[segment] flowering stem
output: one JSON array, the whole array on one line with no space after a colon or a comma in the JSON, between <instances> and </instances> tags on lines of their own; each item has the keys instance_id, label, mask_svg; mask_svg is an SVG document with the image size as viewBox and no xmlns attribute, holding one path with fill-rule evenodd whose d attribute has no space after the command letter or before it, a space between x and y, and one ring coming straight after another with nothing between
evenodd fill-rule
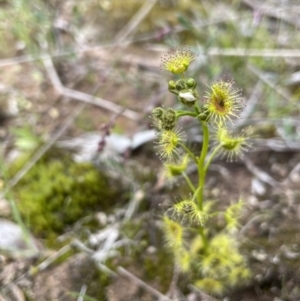
<instances>
[{"instance_id":1,"label":"flowering stem","mask_svg":"<svg viewBox=\"0 0 300 301\"><path fill-rule=\"evenodd\" d=\"M202 121L201 120L203 132L203 141L200 159L199 158L198 167L199 185L200 189L198 195L198 207L201 211L203 208L203 190L205 181L206 173L204 166L209 144L209 133L207 125Z\"/></svg>"},{"instance_id":2,"label":"flowering stem","mask_svg":"<svg viewBox=\"0 0 300 301\"><path fill-rule=\"evenodd\" d=\"M203 140L201 154L200 158L197 165L198 165L198 170L199 182L197 191L198 191L197 197L199 210L203 211L203 191L205 182L206 172L204 165L205 163L205 159L207 155L209 143L209 133L208 128L205 122L201 121L203 132ZM200 234L202 238L204 247L205 254L208 250L208 241L206 236L204 232L204 228L202 225L200 228Z\"/></svg>"},{"instance_id":3,"label":"flowering stem","mask_svg":"<svg viewBox=\"0 0 300 301\"><path fill-rule=\"evenodd\" d=\"M188 147L184 146L186 145L182 143L178 143L186 152L195 162L197 165L198 163L198 161L194 154L190 151Z\"/></svg>"},{"instance_id":4,"label":"flowering stem","mask_svg":"<svg viewBox=\"0 0 300 301\"><path fill-rule=\"evenodd\" d=\"M187 111L177 111L176 114L177 117L186 116L190 116L195 117L197 116L195 112Z\"/></svg>"},{"instance_id":5,"label":"flowering stem","mask_svg":"<svg viewBox=\"0 0 300 301\"><path fill-rule=\"evenodd\" d=\"M193 201L195 201L195 198L198 197L198 192L199 194L200 187L198 187L194 192L194 194L192 200Z\"/></svg>"},{"instance_id":6,"label":"flowering stem","mask_svg":"<svg viewBox=\"0 0 300 301\"><path fill-rule=\"evenodd\" d=\"M185 172L182 172L182 174L188 185L194 194L196 192L196 188L195 187L191 181L190 179Z\"/></svg>"},{"instance_id":7,"label":"flowering stem","mask_svg":"<svg viewBox=\"0 0 300 301\"><path fill-rule=\"evenodd\" d=\"M205 165L204 169L205 173L207 172L208 168L211 163L213 159L222 147L222 145L221 144L217 146L212 153L210 157Z\"/></svg>"},{"instance_id":8,"label":"flowering stem","mask_svg":"<svg viewBox=\"0 0 300 301\"><path fill-rule=\"evenodd\" d=\"M200 226L200 234L202 238L203 242L204 252L206 253L208 250L208 241L206 236L204 232L204 227L202 226Z\"/></svg>"}]
</instances>

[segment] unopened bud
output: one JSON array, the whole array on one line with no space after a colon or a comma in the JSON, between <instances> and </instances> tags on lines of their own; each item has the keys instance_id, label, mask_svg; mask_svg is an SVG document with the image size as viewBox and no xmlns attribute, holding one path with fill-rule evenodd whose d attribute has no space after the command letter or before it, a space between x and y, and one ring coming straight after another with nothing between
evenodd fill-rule
<instances>
[{"instance_id":1,"label":"unopened bud","mask_svg":"<svg viewBox=\"0 0 300 301\"><path fill-rule=\"evenodd\" d=\"M186 89L186 84L185 80L181 79L177 81L176 84L176 89L177 91L181 91Z\"/></svg>"},{"instance_id":2,"label":"unopened bud","mask_svg":"<svg viewBox=\"0 0 300 301\"><path fill-rule=\"evenodd\" d=\"M162 120L164 112L164 109L160 107L156 107L158 108L153 109L152 114L153 117L157 119Z\"/></svg>"},{"instance_id":3,"label":"unopened bud","mask_svg":"<svg viewBox=\"0 0 300 301\"><path fill-rule=\"evenodd\" d=\"M176 87L176 85L174 81L172 80L168 82L168 87L170 90L174 90Z\"/></svg>"},{"instance_id":4,"label":"unopened bud","mask_svg":"<svg viewBox=\"0 0 300 301\"><path fill-rule=\"evenodd\" d=\"M164 112L162 120L162 128L166 130L173 130L175 128L177 120L176 112L172 109L168 109Z\"/></svg>"},{"instance_id":5,"label":"unopened bud","mask_svg":"<svg viewBox=\"0 0 300 301\"><path fill-rule=\"evenodd\" d=\"M189 78L186 82L186 83L188 87L189 88L195 89L194 88L196 87L197 83L193 78Z\"/></svg>"}]
</instances>

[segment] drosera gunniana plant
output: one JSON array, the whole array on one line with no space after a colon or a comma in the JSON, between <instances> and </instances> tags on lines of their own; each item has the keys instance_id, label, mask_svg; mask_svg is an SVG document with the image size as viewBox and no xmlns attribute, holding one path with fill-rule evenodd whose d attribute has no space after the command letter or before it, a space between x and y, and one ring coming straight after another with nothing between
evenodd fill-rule
<instances>
[{"instance_id":1,"label":"drosera gunniana plant","mask_svg":"<svg viewBox=\"0 0 300 301\"><path fill-rule=\"evenodd\" d=\"M220 80L209 87L207 92L200 97L196 89L197 83L195 79L186 77L185 73L192 61L196 58L188 47L181 48L175 48L162 58L161 69L169 71L180 78L169 81L168 86L169 91L176 95L182 106L181 111L170 108L157 107L152 112L153 123L157 133L156 149L166 169L168 177L183 176L190 190L190 196L174 203L166 212L162 222L166 245L173 255L175 264L182 273L189 272L196 276L195 285L208 293L216 295L222 295L229 289L249 279L250 273L246 261L239 248L239 243L235 235L239 226L239 219L243 210L243 201L241 200L228 206L224 211L213 211L215 202L204 199L204 191L206 179L206 175L211 163L216 156L224 156L231 161L242 155L249 145L245 133L239 135L230 133L228 125L233 123L244 106L240 91L235 88L233 81ZM184 131L178 127L178 120L184 116L188 116L197 119L202 130L203 136L202 149L197 153L190 149L185 143ZM198 177L196 184L185 172L187 165L191 160L197 165ZM214 217L223 215L225 225L224 229L218 232L213 226L208 226Z\"/></svg>"}]
</instances>

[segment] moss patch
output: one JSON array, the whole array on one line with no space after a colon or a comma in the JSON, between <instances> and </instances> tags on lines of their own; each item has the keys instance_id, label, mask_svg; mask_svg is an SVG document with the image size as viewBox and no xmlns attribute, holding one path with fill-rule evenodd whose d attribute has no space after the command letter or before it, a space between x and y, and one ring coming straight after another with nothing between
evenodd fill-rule
<instances>
[{"instance_id":1,"label":"moss patch","mask_svg":"<svg viewBox=\"0 0 300 301\"><path fill-rule=\"evenodd\" d=\"M25 221L36 236L49 239L63 232L67 225L71 225L80 219L96 210L105 210L112 204L112 200L116 198L116 191L115 187L109 185L109 180L90 163L75 163L68 157L64 156L63 158L57 157L53 158L44 158L37 163L24 177L18 184L15 190L15 196L18 208Z\"/></svg>"}]
</instances>

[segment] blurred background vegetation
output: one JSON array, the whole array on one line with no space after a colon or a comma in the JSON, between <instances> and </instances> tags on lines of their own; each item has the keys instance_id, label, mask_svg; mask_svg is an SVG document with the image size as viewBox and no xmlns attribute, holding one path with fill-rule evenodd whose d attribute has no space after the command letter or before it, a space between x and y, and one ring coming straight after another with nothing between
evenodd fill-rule
<instances>
[{"instance_id":1,"label":"blurred background vegetation","mask_svg":"<svg viewBox=\"0 0 300 301\"><path fill-rule=\"evenodd\" d=\"M247 204L240 234L254 277L246 287L239 287L227 293L228 300L299 300L300 258L299 232L300 192L300 49L300 3L295 0L268 0L264 1L236 0L209 1L201 0L89 0L83 1L1 0L0 5L0 37L2 42L0 50L0 120L1 162L0 234L4 237L14 236L17 241L0 243L0 295L7 300L85 300L157 300L160 292L174 299L176 294L200 300L214 300L192 285L194 275L178 278L170 257L165 249L160 229L160 220L167 203L187 193L180 180L169 187L152 144L153 137L148 116L157 105L176 106L176 99L167 92L167 83L171 76L159 70L160 59L171 47L187 45L198 56L191 66L192 75L198 82L199 94L203 95L208 85L221 78L233 79L244 95L246 106L242 120L236 121L236 128L242 130L251 125L251 151L244 159L233 164L217 161L211 173L207 197L228 204L242 193ZM201 146L201 131L186 119L187 137L195 149ZM13 221L21 232L6 232L8 221ZM155 289L155 293L138 282L134 277L138 277ZM220 229L223 225L221 219L215 227ZM17 291L25 299L16 299Z\"/></svg>"}]
</instances>

